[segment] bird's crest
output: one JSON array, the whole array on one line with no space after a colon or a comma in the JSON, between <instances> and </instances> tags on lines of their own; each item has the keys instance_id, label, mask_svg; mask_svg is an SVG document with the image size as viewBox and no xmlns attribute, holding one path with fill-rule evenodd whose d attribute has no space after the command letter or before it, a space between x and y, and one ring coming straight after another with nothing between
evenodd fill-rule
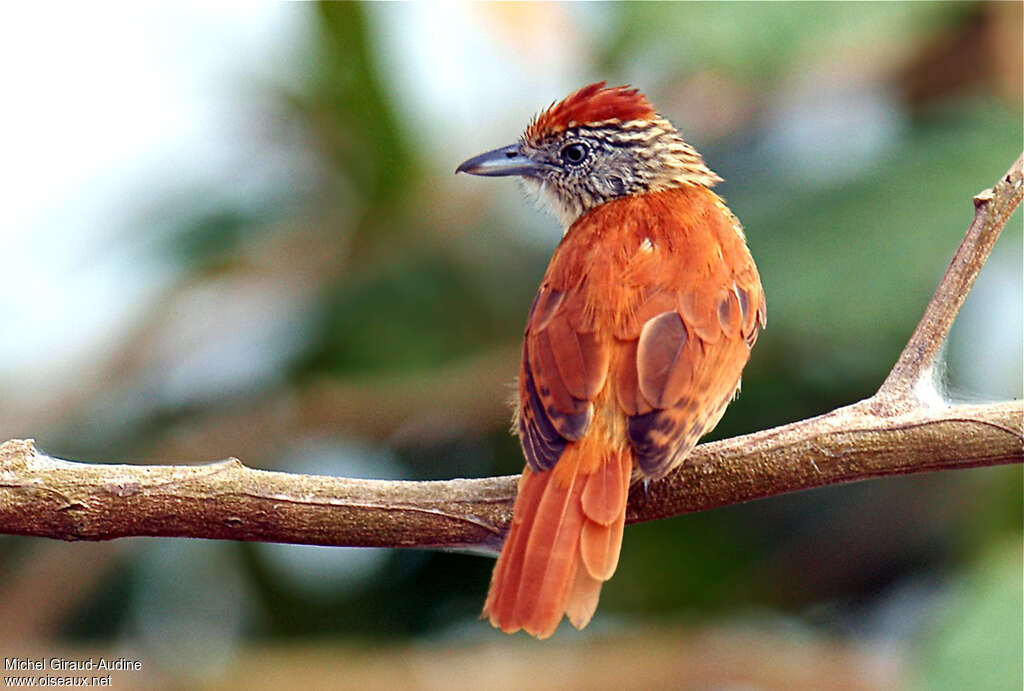
<instances>
[{"instance_id":1,"label":"bird's crest","mask_svg":"<svg viewBox=\"0 0 1024 691\"><path fill-rule=\"evenodd\" d=\"M525 135L527 139L535 139L561 132L571 127L613 120L624 122L632 120L649 120L657 117L655 110L646 97L633 87L625 86L605 88L606 82L602 81L584 87L573 93L560 102L554 103L547 109L534 118L527 129Z\"/></svg>"}]
</instances>

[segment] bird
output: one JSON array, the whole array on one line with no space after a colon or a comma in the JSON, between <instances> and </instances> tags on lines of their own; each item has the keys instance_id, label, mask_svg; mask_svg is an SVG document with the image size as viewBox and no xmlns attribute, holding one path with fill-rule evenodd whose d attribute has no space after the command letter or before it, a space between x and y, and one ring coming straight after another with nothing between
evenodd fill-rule
<instances>
[{"instance_id":1,"label":"bird","mask_svg":"<svg viewBox=\"0 0 1024 691\"><path fill-rule=\"evenodd\" d=\"M511 524L493 571L482 615L505 634L523 630L540 640L552 636L564 616L579 630L588 624L595 613L603 583L612 577L619 563L629 490L634 483L658 480L683 463L700 438L716 426L740 387L741 374L767 317L764 292L740 222L711 187L722 180L639 90L628 85L608 88L603 81L583 87L534 116L517 142L467 159L455 171L482 176L515 176L550 206L563 225L563 233L531 305L525 326L514 423L526 462L518 487Z\"/></svg>"}]
</instances>

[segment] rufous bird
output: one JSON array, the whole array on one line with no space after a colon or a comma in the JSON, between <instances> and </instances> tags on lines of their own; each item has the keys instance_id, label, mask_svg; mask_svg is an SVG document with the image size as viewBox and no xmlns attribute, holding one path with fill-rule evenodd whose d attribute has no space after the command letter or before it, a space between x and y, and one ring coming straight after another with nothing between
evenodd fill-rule
<instances>
[{"instance_id":1,"label":"rufous bird","mask_svg":"<svg viewBox=\"0 0 1024 691\"><path fill-rule=\"evenodd\" d=\"M625 86L609 88L602 82L584 87L535 117L517 143L468 159L455 171L487 176L518 176L549 202L566 228L527 316L514 424L527 462L520 481L510 530L495 567L482 615L507 634L522 629L541 639L552 635L564 615L579 629L593 617L603 583L613 576L619 559L629 488L633 481L659 479L686 460L699 438L715 427L739 388L741 374L766 315L763 290L740 223L711 188L721 179L639 91Z\"/></svg>"}]
</instances>

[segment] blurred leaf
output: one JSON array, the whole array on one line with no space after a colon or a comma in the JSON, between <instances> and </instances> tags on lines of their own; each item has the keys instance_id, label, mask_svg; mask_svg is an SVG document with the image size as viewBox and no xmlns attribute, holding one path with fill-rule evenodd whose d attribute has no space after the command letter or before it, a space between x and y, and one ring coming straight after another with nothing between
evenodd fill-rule
<instances>
[{"instance_id":1,"label":"blurred leaf","mask_svg":"<svg viewBox=\"0 0 1024 691\"><path fill-rule=\"evenodd\" d=\"M854 376L880 381L916 323L973 216L972 196L999 177L1018 154L1021 134L1020 114L989 103L952 107L924 119L877 168L840 187L822 188L783 179L761 180L730 192L729 201L746 227L753 254L757 259L768 298L769 340L777 334L790 341L793 354L827 351L830 359L806 360L805 367L823 377ZM1005 241L1014 242L1013 223Z\"/></svg>"},{"instance_id":2,"label":"blurred leaf","mask_svg":"<svg viewBox=\"0 0 1024 691\"><path fill-rule=\"evenodd\" d=\"M443 256L410 256L393 263L359 284L330 298L323 306L317 348L300 368L337 373L386 369L400 371L431 366L470 354L485 346L505 341L518 330L505 319L496 318L488 301L482 297L479 288L462 269Z\"/></svg>"},{"instance_id":3,"label":"blurred leaf","mask_svg":"<svg viewBox=\"0 0 1024 691\"><path fill-rule=\"evenodd\" d=\"M785 71L821 52L837 53L850 46L872 47L887 43L900 43L929 35L936 28L950 23L970 9L970 3L833 3L739 2L717 3L701 2L673 3L623 2L611 4L613 31L598 62L608 67L642 60L672 65L675 73L699 69L722 70L753 82L777 79Z\"/></svg>"},{"instance_id":4,"label":"blurred leaf","mask_svg":"<svg viewBox=\"0 0 1024 691\"><path fill-rule=\"evenodd\" d=\"M630 526L626 530L622 559L615 578L604 587L605 603L636 611L655 612L667 617L679 611L733 610L743 605L754 594L750 587L757 582L757 565L766 546L757 544L756 532L736 523L741 514L727 508Z\"/></svg>"},{"instance_id":5,"label":"blurred leaf","mask_svg":"<svg viewBox=\"0 0 1024 691\"><path fill-rule=\"evenodd\" d=\"M253 229L258 226L259 219L238 209L225 206L195 217L191 222L182 223L179 230L170 238L171 250L180 260L191 266L200 266L210 261L238 255Z\"/></svg>"},{"instance_id":6,"label":"blurred leaf","mask_svg":"<svg viewBox=\"0 0 1024 691\"><path fill-rule=\"evenodd\" d=\"M360 3L327 3L316 5L316 28L311 47L307 81L301 90L290 93L293 104L301 110L319 137L319 154L333 161L357 192L357 196L370 208L393 202L406 192L416 166L403 131L395 117L374 62L373 47L370 42L364 8Z\"/></svg>"},{"instance_id":7,"label":"blurred leaf","mask_svg":"<svg viewBox=\"0 0 1024 691\"><path fill-rule=\"evenodd\" d=\"M919 643L912 661L913 679L908 688L934 691L976 689L1017 691L1023 687L1021 654L1024 649L1021 615L1023 611L1021 565L1024 555L1019 538L994 544L979 561L957 576L944 607L936 609L937 616L930 630Z\"/></svg>"}]
</instances>

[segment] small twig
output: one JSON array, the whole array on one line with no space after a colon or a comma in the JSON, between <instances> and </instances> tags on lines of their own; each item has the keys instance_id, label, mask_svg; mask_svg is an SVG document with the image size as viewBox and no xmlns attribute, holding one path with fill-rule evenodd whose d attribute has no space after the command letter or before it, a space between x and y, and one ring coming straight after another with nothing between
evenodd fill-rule
<instances>
[{"instance_id":1,"label":"small twig","mask_svg":"<svg viewBox=\"0 0 1024 691\"><path fill-rule=\"evenodd\" d=\"M358 546L497 549L510 522L517 477L431 482L394 482L279 473L251 469L234 459L206 465L178 466L103 465L63 461L40 454L31 441L13 440L0 445L0 532L72 540L104 540L128 536L172 536ZM631 497L627 513L628 522L651 520L798 490L896 474L1024 462L1023 410L1020 401L977 405L927 406L915 396L915 389L930 372L946 334L999 233L1022 198L1021 157L997 185L975 197L975 219L904 352L876 396L817 417L749 435L698 446L680 469Z\"/></svg>"}]
</instances>

